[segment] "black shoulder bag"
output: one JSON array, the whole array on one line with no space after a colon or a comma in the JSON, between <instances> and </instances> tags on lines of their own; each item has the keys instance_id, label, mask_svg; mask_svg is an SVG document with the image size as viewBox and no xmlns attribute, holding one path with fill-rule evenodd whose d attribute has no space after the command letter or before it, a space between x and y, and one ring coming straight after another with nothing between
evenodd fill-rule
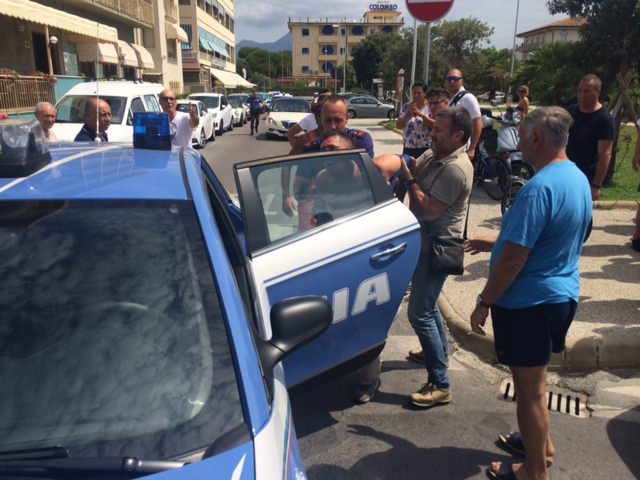
<instances>
[{"instance_id":1,"label":"black shoulder bag","mask_svg":"<svg viewBox=\"0 0 640 480\"><path fill-rule=\"evenodd\" d=\"M468 206L465 221L465 226L462 238L451 236L441 236L429 235L429 259L430 267L434 272L451 275L462 275L464 272L464 241L467 237L467 232L471 195L469 195Z\"/></svg>"}]
</instances>

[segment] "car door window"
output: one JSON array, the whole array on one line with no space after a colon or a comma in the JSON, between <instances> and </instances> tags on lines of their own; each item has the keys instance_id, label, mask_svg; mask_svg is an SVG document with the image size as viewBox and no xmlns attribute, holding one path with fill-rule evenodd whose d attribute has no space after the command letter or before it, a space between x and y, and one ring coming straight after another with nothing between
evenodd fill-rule
<instances>
[{"instance_id":1,"label":"car door window","mask_svg":"<svg viewBox=\"0 0 640 480\"><path fill-rule=\"evenodd\" d=\"M161 112L161 108L158 102L158 100L156 96L152 94L148 94L143 97L146 104L147 110L147 111L156 112Z\"/></svg>"},{"instance_id":2,"label":"car door window","mask_svg":"<svg viewBox=\"0 0 640 480\"><path fill-rule=\"evenodd\" d=\"M375 203L369 179L359 154L349 153L342 153L274 163L252 168L251 174L262 211L260 216L264 219L269 244L281 241L364 210L372 207ZM289 212L285 212L282 202L283 195L289 193L298 205ZM287 188L285 179L289 176L288 193L282 190Z\"/></svg>"},{"instance_id":3,"label":"car door window","mask_svg":"<svg viewBox=\"0 0 640 480\"><path fill-rule=\"evenodd\" d=\"M133 125L133 113L144 112L146 111L144 103L140 97L136 97L132 99L130 109L128 114L127 125Z\"/></svg>"}]
</instances>

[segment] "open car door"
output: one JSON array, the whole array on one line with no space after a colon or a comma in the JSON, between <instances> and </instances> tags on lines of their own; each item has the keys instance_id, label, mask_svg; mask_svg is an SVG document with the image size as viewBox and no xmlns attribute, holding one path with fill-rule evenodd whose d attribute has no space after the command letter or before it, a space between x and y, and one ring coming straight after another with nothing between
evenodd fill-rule
<instances>
[{"instance_id":1,"label":"open car door","mask_svg":"<svg viewBox=\"0 0 640 480\"><path fill-rule=\"evenodd\" d=\"M333 305L333 323L329 330L318 339L288 357L284 363L287 385L292 386L349 361L357 364L358 358L370 358L382 349L392 322L415 269L420 249L419 225L413 214L394 197L370 158L365 152L352 150L282 157L236 164L234 172L242 210L247 253L250 258L255 283L263 305L272 305L285 298L306 295L324 295ZM271 336L268 311L262 311L261 335L267 338ZM287 208L288 195L295 199L293 207Z\"/></svg>"}]
</instances>

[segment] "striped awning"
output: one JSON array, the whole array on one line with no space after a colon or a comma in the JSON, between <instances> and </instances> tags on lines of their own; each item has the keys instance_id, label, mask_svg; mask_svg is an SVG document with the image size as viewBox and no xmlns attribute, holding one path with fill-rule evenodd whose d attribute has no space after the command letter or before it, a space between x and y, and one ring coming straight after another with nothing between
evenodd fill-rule
<instances>
[{"instance_id":1,"label":"striped awning","mask_svg":"<svg viewBox=\"0 0 640 480\"><path fill-rule=\"evenodd\" d=\"M168 21L165 21L165 27L166 37L169 39L175 39L183 43L188 43L189 39L187 33L178 25L172 23Z\"/></svg>"},{"instance_id":2,"label":"striped awning","mask_svg":"<svg viewBox=\"0 0 640 480\"><path fill-rule=\"evenodd\" d=\"M91 43L77 43L77 47L78 61L83 62L93 62L97 61L101 63L119 64L119 58L114 43L93 42Z\"/></svg>"},{"instance_id":3,"label":"striped awning","mask_svg":"<svg viewBox=\"0 0 640 480\"><path fill-rule=\"evenodd\" d=\"M154 61L152 56L148 50L142 46L137 44L130 44L131 46L136 52L139 62L140 68L147 69L153 69L155 65Z\"/></svg>"},{"instance_id":4,"label":"striped awning","mask_svg":"<svg viewBox=\"0 0 640 480\"><path fill-rule=\"evenodd\" d=\"M27 0L0 0L0 15L4 15L24 20L29 22L46 25L65 31L75 33L86 37L95 38L103 41L115 43L118 39L117 30L113 27L108 26L38 3Z\"/></svg>"},{"instance_id":5,"label":"striped awning","mask_svg":"<svg viewBox=\"0 0 640 480\"><path fill-rule=\"evenodd\" d=\"M239 86L248 87L253 87L256 85L249 82L239 75L237 73L219 69L212 68L210 71L213 76L222 83L225 87L230 88L235 88Z\"/></svg>"},{"instance_id":6,"label":"striped awning","mask_svg":"<svg viewBox=\"0 0 640 480\"><path fill-rule=\"evenodd\" d=\"M118 47L120 55L121 63L127 66L132 66L138 68L142 68L135 51L128 43L118 39Z\"/></svg>"}]
</instances>

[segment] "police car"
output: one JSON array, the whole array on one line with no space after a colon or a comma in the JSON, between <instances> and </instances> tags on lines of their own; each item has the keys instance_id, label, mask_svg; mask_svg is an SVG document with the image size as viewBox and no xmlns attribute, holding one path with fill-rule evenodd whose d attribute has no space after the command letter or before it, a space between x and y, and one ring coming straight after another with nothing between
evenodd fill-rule
<instances>
[{"instance_id":1,"label":"police car","mask_svg":"<svg viewBox=\"0 0 640 480\"><path fill-rule=\"evenodd\" d=\"M160 479L306 479L295 436L287 388L348 363L357 367L382 349L391 323L415 267L420 247L418 223L405 207L394 199L366 153L336 152L255 161L236 165L235 176L242 209L232 202L206 161L192 149L171 149L168 117L163 114L136 115L134 144L64 143L47 145L37 123L0 122L0 391L0 477L117 479L147 476ZM322 192L309 191L299 207L309 216L309 226L281 211L281 179L286 172L294 185L304 172L347 161L355 174L343 188L328 184Z\"/></svg>"}]
</instances>

